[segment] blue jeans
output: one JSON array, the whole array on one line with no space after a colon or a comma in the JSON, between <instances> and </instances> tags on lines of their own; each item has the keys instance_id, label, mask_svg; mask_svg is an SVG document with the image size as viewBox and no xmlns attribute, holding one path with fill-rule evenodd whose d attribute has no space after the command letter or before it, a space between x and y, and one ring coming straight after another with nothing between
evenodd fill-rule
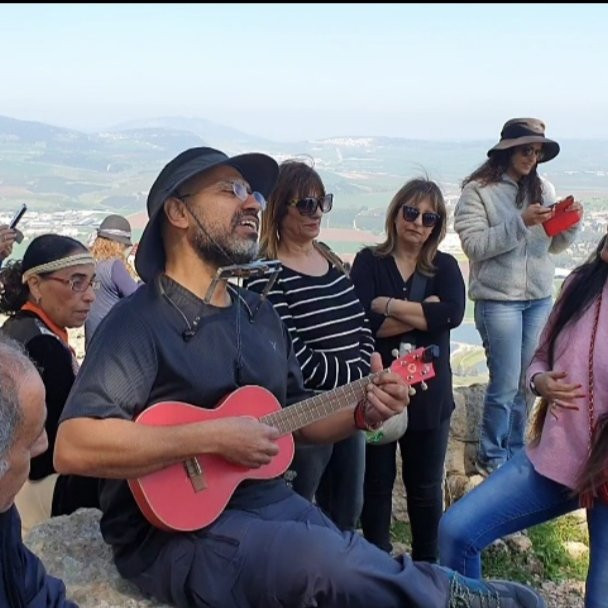
<instances>
[{"instance_id":1,"label":"blue jeans","mask_svg":"<svg viewBox=\"0 0 608 608\"><path fill-rule=\"evenodd\" d=\"M363 432L358 432L346 439L332 444L319 445L315 444L297 444L295 454L290 470L296 473L292 486L297 493L311 501L316 497L316 503L340 530L356 530L363 505L363 492L365 461L365 437Z\"/></svg>"},{"instance_id":2,"label":"blue jeans","mask_svg":"<svg viewBox=\"0 0 608 608\"><path fill-rule=\"evenodd\" d=\"M524 380L526 372L538 343L539 336L551 309L551 297L542 299L525 301L504 301L480 300L475 302L475 324L481 336L486 355L489 378L485 399L478 453L478 462L491 469L496 469L523 447L528 410L526 397L528 393Z\"/></svg>"},{"instance_id":3,"label":"blue jeans","mask_svg":"<svg viewBox=\"0 0 608 608\"><path fill-rule=\"evenodd\" d=\"M446 511L441 520L439 529L440 563L468 577L477 578L481 576L481 551L498 538L550 520L577 509L579 505L578 497L573 497L570 489L537 473L527 456L524 449ZM608 505L596 500L593 508L587 511L590 542L590 562L586 585L585 608L608 608Z\"/></svg>"}]
</instances>

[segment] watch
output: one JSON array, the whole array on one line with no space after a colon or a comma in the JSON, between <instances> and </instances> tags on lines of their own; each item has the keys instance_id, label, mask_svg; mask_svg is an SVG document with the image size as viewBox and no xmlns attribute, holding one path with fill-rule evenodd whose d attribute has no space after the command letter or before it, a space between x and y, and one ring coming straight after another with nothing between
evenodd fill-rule
<instances>
[{"instance_id":1,"label":"watch","mask_svg":"<svg viewBox=\"0 0 608 608\"><path fill-rule=\"evenodd\" d=\"M537 372L530 378L529 387L531 391L535 396L539 397L541 396L537 389L534 379L542 372Z\"/></svg>"}]
</instances>

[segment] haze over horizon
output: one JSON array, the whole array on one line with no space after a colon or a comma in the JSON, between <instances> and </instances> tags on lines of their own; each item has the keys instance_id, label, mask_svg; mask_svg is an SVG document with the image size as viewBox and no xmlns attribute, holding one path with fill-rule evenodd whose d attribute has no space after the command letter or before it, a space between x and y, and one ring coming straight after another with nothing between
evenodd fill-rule
<instances>
[{"instance_id":1,"label":"haze over horizon","mask_svg":"<svg viewBox=\"0 0 608 608\"><path fill-rule=\"evenodd\" d=\"M608 6L588 4L509 4L493 5L283 4L279 5L99 4L7 4L0 6L0 50L5 60L0 63L0 115L88 131L104 130L124 122L168 116L196 117L276 141L310 140L342 136L386 136L430 140L495 140L505 119L517 116L538 116L546 122L549 138L608 138L605 108L608 103L608 83L599 71L608 58L608 41L604 35Z\"/></svg>"}]
</instances>

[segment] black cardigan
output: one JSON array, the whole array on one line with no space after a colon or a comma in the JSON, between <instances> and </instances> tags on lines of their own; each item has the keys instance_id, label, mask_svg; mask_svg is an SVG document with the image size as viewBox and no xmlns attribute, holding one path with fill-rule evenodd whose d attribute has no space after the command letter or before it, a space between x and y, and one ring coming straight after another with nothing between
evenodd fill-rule
<instances>
[{"instance_id":1,"label":"black cardigan","mask_svg":"<svg viewBox=\"0 0 608 608\"><path fill-rule=\"evenodd\" d=\"M433 262L437 272L427 280L424 298L435 294L441 302L421 302L428 327L427 331L414 330L411 334L415 340L416 346L438 345L440 350L439 358L434 363L436 377L428 381L428 390L423 392L419 388L408 406L409 428L413 430L430 430L438 427L453 411L452 375L450 363L450 330L461 324L465 309L465 286L456 258L438 251ZM385 319L383 315L371 311L371 302L376 297L383 296L405 299L411 287L412 277L404 282L392 255L382 257L374 255L370 248L365 248L356 255L351 272L351 278L355 286L356 292L367 313L376 342L376 350L381 354L384 366L389 366L394 359L390 352L399 346L402 335L380 338L375 335Z\"/></svg>"},{"instance_id":2,"label":"black cardigan","mask_svg":"<svg viewBox=\"0 0 608 608\"><path fill-rule=\"evenodd\" d=\"M34 480L42 479L54 473L53 454L59 419L74 381L77 367L69 347L50 331L39 317L33 311L19 311L9 318L2 327L2 332L23 344L27 352L37 367L46 389L47 418L45 424L49 446L47 450L31 460L29 479ZM70 514L79 507L99 508L97 478L72 475L59 475L53 493L52 515Z\"/></svg>"},{"instance_id":3,"label":"black cardigan","mask_svg":"<svg viewBox=\"0 0 608 608\"><path fill-rule=\"evenodd\" d=\"M30 311L19 311L13 316L8 318L2 328L2 332L23 344L27 352L38 368L45 386L46 392L47 417L45 425L48 437L49 447L47 451L32 459L29 478L33 480L39 480L55 472L53 465L53 453L59 418L75 378L75 369L69 348L56 336L51 332L36 314Z\"/></svg>"}]
</instances>

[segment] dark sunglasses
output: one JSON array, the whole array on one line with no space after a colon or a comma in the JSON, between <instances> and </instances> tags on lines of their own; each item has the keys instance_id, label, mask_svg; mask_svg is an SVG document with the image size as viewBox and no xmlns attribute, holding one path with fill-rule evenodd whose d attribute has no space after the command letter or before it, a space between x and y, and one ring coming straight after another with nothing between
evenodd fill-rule
<instances>
[{"instance_id":1,"label":"dark sunglasses","mask_svg":"<svg viewBox=\"0 0 608 608\"><path fill-rule=\"evenodd\" d=\"M293 199L286 204L289 206L295 206L301 215L308 216L313 216L316 212L317 208L320 208L322 213L327 213L332 209L333 203L333 194L329 193L322 197L317 198L313 197L307 197L300 199Z\"/></svg>"},{"instance_id":2,"label":"dark sunglasses","mask_svg":"<svg viewBox=\"0 0 608 608\"><path fill-rule=\"evenodd\" d=\"M427 228L435 226L440 220L441 218L439 214L432 212L423 212L422 215L422 225ZM404 220L410 222L414 222L420 214L420 210L415 207L403 205L402 210Z\"/></svg>"}]
</instances>

